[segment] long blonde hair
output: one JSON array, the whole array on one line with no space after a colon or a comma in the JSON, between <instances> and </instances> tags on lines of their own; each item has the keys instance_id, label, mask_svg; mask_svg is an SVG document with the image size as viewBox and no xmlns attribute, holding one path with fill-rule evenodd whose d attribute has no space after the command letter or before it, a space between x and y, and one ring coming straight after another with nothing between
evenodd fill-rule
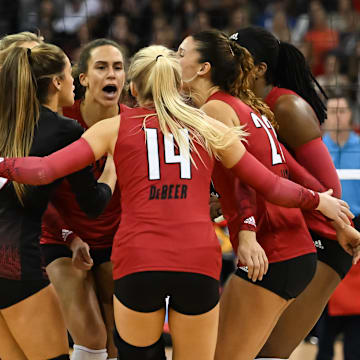
<instances>
[{"instance_id":1,"label":"long blonde hair","mask_svg":"<svg viewBox=\"0 0 360 360\"><path fill-rule=\"evenodd\" d=\"M43 43L43 38L41 35L33 33L26 31L22 32L21 32L14 34L6 35L0 39L0 51L7 49L10 45L16 44L16 46L20 46L22 44L26 42L36 42L39 44Z\"/></svg>"},{"instance_id":2,"label":"long blonde hair","mask_svg":"<svg viewBox=\"0 0 360 360\"><path fill-rule=\"evenodd\" d=\"M34 130L39 118L39 110L40 104L46 102L48 94L49 84L54 76L62 76L66 64L65 55L61 49L53 45L47 44L42 44L31 49L11 46L7 49L0 52L0 62L2 65L0 73L0 156L5 157L21 157L28 156L33 142ZM15 191L20 202L23 204L23 199L25 192L25 185L14 182Z\"/></svg>"},{"instance_id":3,"label":"long blonde hair","mask_svg":"<svg viewBox=\"0 0 360 360\"><path fill-rule=\"evenodd\" d=\"M245 135L241 128L221 129L207 122L205 113L201 110L187 105L180 93L182 82L182 77L181 68L175 52L163 46L153 45L142 49L135 54L131 62L129 70L129 79L135 84L138 94L138 100L140 104L153 103L155 107L159 122L160 128L164 135L172 134L181 151L189 152L189 143L182 129L187 128L190 138L190 149L195 151L194 142L198 143L204 147L210 155L217 155L217 151L224 149L231 145L234 141Z\"/></svg>"}]
</instances>

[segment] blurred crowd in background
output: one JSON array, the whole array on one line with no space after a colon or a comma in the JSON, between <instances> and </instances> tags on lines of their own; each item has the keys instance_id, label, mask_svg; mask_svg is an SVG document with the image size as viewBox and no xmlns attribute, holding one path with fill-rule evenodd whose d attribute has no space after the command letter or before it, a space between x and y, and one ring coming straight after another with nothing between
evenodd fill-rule
<instances>
[{"instance_id":1,"label":"blurred crowd in background","mask_svg":"<svg viewBox=\"0 0 360 360\"><path fill-rule=\"evenodd\" d=\"M111 38L123 46L125 54L129 57L140 48L150 44L161 44L175 49L186 35L211 28L221 29L230 34L240 28L250 25L263 26L275 34L280 40L293 43L303 52L320 84L328 89L341 88L347 91L351 99L360 105L360 0L176 0L0 0L0 35L27 30L40 32L48 42L52 42L63 48L74 62L76 60L81 46L93 38L106 37Z\"/></svg>"}]
</instances>

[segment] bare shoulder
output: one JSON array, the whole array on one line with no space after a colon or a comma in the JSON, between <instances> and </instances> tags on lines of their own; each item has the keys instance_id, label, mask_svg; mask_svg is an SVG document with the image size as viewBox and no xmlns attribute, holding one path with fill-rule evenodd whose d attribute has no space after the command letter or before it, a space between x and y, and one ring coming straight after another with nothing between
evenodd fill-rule
<instances>
[{"instance_id":1,"label":"bare shoulder","mask_svg":"<svg viewBox=\"0 0 360 360\"><path fill-rule=\"evenodd\" d=\"M294 149L322 135L321 134L319 123L315 113L309 104L303 99L295 95L282 95L277 101L274 108L275 119L279 126L277 131L280 139L292 149Z\"/></svg>"},{"instance_id":2,"label":"bare shoulder","mask_svg":"<svg viewBox=\"0 0 360 360\"><path fill-rule=\"evenodd\" d=\"M236 114L232 107L226 103L220 100L211 100L202 106L201 108L206 114L215 119L227 125L228 126L235 126L239 125L239 122Z\"/></svg>"}]
</instances>

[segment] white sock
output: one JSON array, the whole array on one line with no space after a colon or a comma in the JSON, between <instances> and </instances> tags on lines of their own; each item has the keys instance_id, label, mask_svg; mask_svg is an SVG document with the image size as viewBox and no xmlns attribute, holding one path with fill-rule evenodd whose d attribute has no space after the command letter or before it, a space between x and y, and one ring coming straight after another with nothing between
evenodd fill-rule
<instances>
[{"instance_id":1,"label":"white sock","mask_svg":"<svg viewBox=\"0 0 360 360\"><path fill-rule=\"evenodd\" d=\"M108 358L108 360L117 360L117 358Z\"/></svg>"},{"instance_id":2,"label":"white sock","mask_svg":"<svg viewBox=\"0 0 360 360\"><path fill-rule=\"evenodd\" d=\"M96 350L92 349L79 345L74 344L73 348L73 352L71 358L71 360L106 360L107 358L107 350L105 349Z\"/></svg>"}]
</instances>

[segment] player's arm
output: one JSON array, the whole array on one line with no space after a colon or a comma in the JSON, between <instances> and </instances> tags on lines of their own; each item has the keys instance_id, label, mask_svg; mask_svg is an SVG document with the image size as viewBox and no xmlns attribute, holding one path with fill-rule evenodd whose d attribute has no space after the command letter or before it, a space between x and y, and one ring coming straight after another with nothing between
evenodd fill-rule
<instances>
[{"instance_id":1,"label":"player's arm","mask_svg":"<svg viewBox=\"0 0 360 360\"><path fill-rule=\"evenodd\" d=\"M293 152L297 161L303 166L321 182L325 188L334 190L334 196L341 198L341 186L337 173L330 155L326 147L321 138L321 133L319 123L315 113L308 103L299 97L292 95L284 95L279 98L274 108L274 112L276 120L279 125L277 132L281 141Z\"/></svg>"}]
</instances>

